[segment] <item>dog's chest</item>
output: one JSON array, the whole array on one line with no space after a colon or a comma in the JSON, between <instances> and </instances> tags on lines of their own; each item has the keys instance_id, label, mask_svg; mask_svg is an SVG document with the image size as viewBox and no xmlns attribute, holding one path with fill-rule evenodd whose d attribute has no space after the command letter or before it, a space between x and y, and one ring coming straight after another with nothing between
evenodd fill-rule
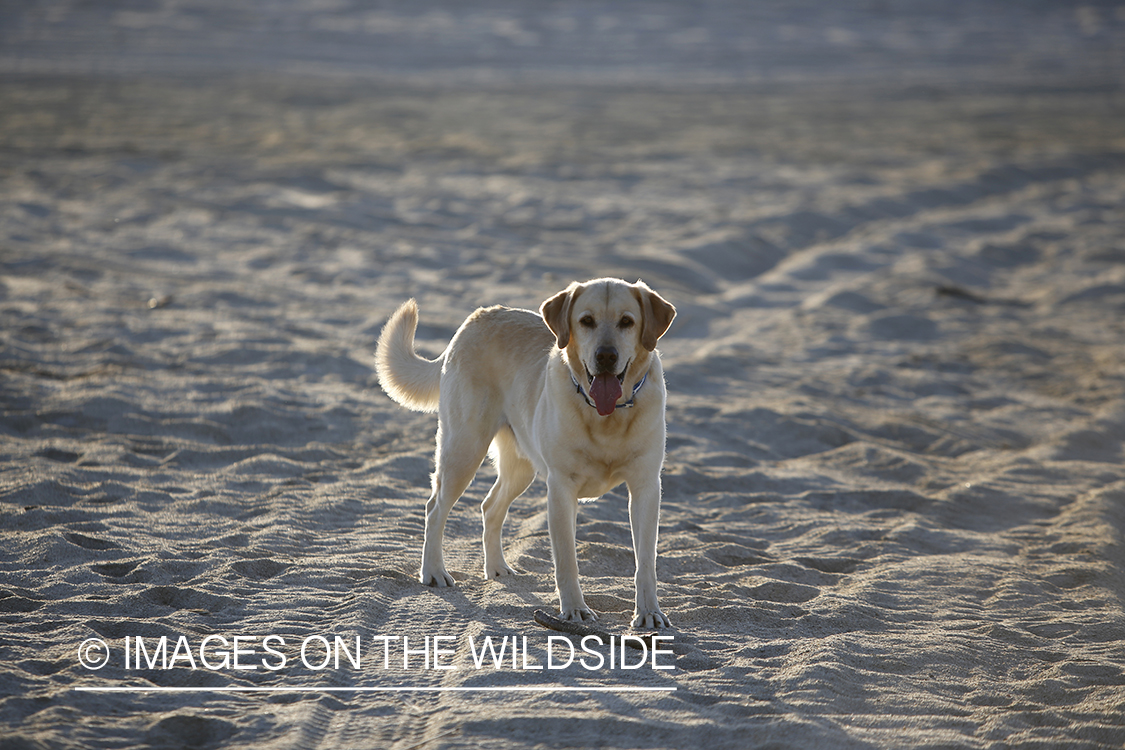
<instances>
[{"instance_id":1,"label":"dog's chest","mask_svg":"<svg viewBox=\"0 0 1125 750\"><path fill-rule=\"evenodd\" d=\"M639 428L645 420L631 419L617 419L611 417L599 417L597 421L584 424L582 439L573 443L571 469L583 487L580 496L592 496L599 495L626 480L628 476L649 453L660 450L659 444L652 444L656 436Z\"/></svg>"}]
</instances>

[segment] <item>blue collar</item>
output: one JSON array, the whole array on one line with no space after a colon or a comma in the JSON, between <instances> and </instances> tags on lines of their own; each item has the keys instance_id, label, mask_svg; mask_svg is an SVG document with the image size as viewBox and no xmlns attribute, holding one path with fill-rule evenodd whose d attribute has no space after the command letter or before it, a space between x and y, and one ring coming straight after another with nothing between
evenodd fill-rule
<instances>
[{"instance_id":1,"label":"blue collar","mask_svg":"<svg viewBox=\"0 0 1125 750\"><path fill-rule=\"evenodd\" d=\"M645 375L634 385L632 391L630 399L626 402L621 404L616 404L614 408L626 408L634 406L636 393L640 390L647 380L648 372L646 371ZM571 372L571 379L573 384L576 388L578 394L582 395L587 404L593 408L597 408L596 404L592 401L585 391Z\"/></svg>"}]
</instances>

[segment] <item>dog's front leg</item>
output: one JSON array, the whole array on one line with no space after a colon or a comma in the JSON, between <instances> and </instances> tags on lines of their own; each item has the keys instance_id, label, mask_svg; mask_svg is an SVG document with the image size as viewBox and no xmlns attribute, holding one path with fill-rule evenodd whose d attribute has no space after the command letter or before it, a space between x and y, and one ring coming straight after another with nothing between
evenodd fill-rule
<instances>
[{"instance_id":1,"label":"dog's front leg","mask_svg":"<svg viewBox=\"0 0 1125 750\"><path fill-rule=\"evenodd\" d=\"M579 582L576 548L576 521L578 505L576 489L569 483L548 477L547 484L548 525L554 563L556 586L560 601L560 618L570 621L592 621L597 619L596 614L586 606Z\"/></svg>"},{"instance_id":2,"label":"dog's front leg","mask_svg":"<svg viewBox=\"0 0 1125 750\"><path fill-rule=\"evenodd\" d=\"M660 498L661 493L659 475L652 479L645 479L633 485L629 482L629 513L635 558L635 611L632 626L638 628L670 627L670 622L659 608L657 592L656 559Z\"/></svg>"}]
</instances>

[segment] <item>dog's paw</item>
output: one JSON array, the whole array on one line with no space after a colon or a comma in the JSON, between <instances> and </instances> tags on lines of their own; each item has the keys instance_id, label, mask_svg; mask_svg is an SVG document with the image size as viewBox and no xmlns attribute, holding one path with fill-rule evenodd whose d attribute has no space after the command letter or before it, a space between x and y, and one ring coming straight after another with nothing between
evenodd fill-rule
<instances>
[{"instance_id":1,"label":"dog's paw","mask_svg":"<svg viewBox=\"0 0 1125 750\"><path fill-rule=\"evenodd\" d=\"M420 582L425 585L432 586L436 588L451 587L455 586L455 582L452 576L443 569L432 571L423 568L420 573L419 578Z\"/></svg>"},{"instance_id":2,"label":"dog's paw","mask_svg":"<svg viewBox=\"0 0 1125 750\"><path fill-rule=\"evenodd\" d=\"M585 607L571 609L564 609L560 611L559 618L565 621L581 623L586 622L595 622L598 618L597 614Z\"/></svg>"},{"instance_id":3,"label":"dog's paw","mask_svg":"<svg viewBox=\"0 0 1125 750\"><path fill-rule=\"evenodd\" d=\"M638 629L667 628L672 626L669 620L660 610L636 613L632 623L632 627Z\"/></svg>"},{"instance_id":4,"label":"dog's paw","mask_svg":"<svg viewBox=\"0 0 1125 750\"><path fill-rule=\"evenodd\" d=\"M498 566L486 566L484 572L486 578L493 579L516 575L518 572L506 564L502 564Z\"/></svg>"}]
</instances>

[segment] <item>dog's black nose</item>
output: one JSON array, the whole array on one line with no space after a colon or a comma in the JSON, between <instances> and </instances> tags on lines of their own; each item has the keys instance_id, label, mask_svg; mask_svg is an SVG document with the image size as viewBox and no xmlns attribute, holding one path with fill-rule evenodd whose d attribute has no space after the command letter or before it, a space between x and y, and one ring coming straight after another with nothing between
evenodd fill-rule
<instances>
[{"instance_id":1,"label":"dog's black nose","mask_svg":"<svg viewBox=\"0 0 1125 750\"><path fill-rule=\"evenodd\" d=\"M603 372L616 372L618 357L617 350L613 347L604 346L598 348L595 352L595 358L598 369Z\"/></svg>"}]
</instances>

